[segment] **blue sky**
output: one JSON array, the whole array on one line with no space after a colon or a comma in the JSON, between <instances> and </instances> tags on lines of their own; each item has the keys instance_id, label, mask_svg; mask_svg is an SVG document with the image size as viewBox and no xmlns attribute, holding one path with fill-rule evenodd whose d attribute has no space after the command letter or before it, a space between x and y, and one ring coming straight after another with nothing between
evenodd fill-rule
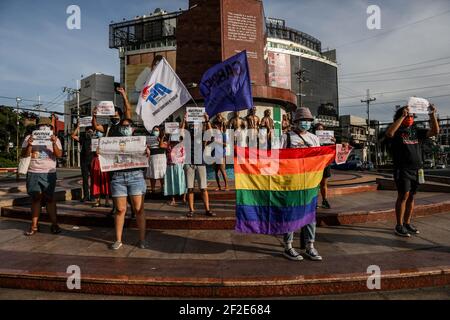
<instances>
[{"instance_id":1,"label":"blue sky","mask_svg":"<svg viewBox=\"0 0 450 320\"><path fill-rule=\"evenodd\" d=\"M407 99L411 95L430 97L442 96L430 99L438 105L440 115L450 116L450 18L450 0L435 0L423 1L417 0L375 1L353 0L264 0L266 16L285 19L289 26L308 33L321 40L323 48L337 48L340 80L341 114L352 114L365 116L365 108L359 103L368 87L376 94L378 104L373 106L372 117L386 122L392 118L394 101ZM108 26L111 20L118 21L151 12L158 7L171 11L187 8L188 0L153 1L130 0L126 1L109 0L91 1L48 1L1 0L0 5L0 42L0 96L14 97L19 96L33 100L39 95L43 101L54 102L46 106L52 109L62 110L63 96L61 92L63 86L75 87L75 79L97 72L114 75L119 80L119 62L117 50L108 49ZM81 7L82 30L67 30L66 25L66 8L73 3ZM370 3L381 7L382 30L368 30L366 26L366 9ZM0 98L0 104L13 105L16 101ZM381 69L380 74L376 76L364 72ZM412 88L424 88L413 91L401 91ZM25 101L23 105L32 105L33 101ZM412 65L396 69L390 67ZM364 73L358 76L352 73ZM415 63L430 61L424 64Z\"/></svg>"}]
</instances>

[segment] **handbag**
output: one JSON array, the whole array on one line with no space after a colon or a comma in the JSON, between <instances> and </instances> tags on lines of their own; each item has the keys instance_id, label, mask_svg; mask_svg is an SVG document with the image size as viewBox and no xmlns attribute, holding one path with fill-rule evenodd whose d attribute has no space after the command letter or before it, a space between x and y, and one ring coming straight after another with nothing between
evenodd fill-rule
<instances>
[{"instance_id":1,"label":"handbag","mask_svg":"<svg viewBox=\"0 0 450 320\"><path fill-rule=\"evenodd\" d=\"M29 157L22 157L19 162L18 167L18 173L23 175L27 174L28 170L31 160L31 156L27 156Z\"/></svg>"}]
</instances>

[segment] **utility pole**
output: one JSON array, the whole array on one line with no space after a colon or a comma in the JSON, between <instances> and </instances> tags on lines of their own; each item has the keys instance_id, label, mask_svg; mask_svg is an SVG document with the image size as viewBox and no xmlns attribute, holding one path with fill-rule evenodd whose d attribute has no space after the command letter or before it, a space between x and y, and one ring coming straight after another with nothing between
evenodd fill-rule
<instances>
[{"instance_id":1,"label":"utility pole","mask_svg":"<svg viewBox=\"0 0 450 320\"><path fill-rule=\"evenodd\" d=\"M297 78L299 82L299 93L297 94L298 98L298 107L302 107L303 106L302 97L306 95L303 94L303 83L309 81L305 78L304 74L309 72L309 71L300 67L298 71L296 72Z\"/></svg>"},{"instance_id":2,"label":"utility pole","mask_svg":"<svg viewBox=\"0 0 450 320\"><path fill-rule=\"evenodd\" d=\"M19 104L22 99L20 97L16 97L17 112L16 115L16 160L18 163L19 159L19 123Z\"/></svg>"},{"instance_id":3,"label":"utility pole","mask_svg":"<svg viewBox=\"0 0 450 320\"><path fill-rule=\"evenodd\" d=\"M79 123L80 119L80 95L79 80L77 80L76 83L76 89L65 87L64 86L63 92L67 92L72 95L76 95L76 104L77 112L76 110L77 119L77 123ZM80 164L80 144L81 143L77 142L77 161L78 167ZM72 149L73 151L72 158L73 164L75 163L74 144ZM71 120L71 126L72 124L72 118Z\"/></svg>"},{"instance_id":4,"label":"utility pole","mask_svg":"<svg viewBox=\"0 0 450 320\"><path fill-rule=\"evenodd\" d=\"M376 98L371 98L370 95L370 89L367 89L366 100L361 100L361 103L366 103L367 107L367 134L368 148L367 150L368 154L367 154L369 165L370 166L371 157L370 150L371 141L370 136L370 103L376 101Z\"/></svg>"}]
</instances>

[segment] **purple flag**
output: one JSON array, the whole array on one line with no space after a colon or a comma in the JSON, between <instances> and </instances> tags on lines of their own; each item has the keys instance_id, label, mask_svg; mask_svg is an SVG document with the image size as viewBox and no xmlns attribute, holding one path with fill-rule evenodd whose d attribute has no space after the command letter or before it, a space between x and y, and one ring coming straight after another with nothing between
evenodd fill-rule
<instances>
[{"instance_id":1,"label":"purple flag","mask_svg":"<svg viewBox=\"0 0 450 320\"><path fill-rule=\"evenodd\" d=\"M201 93L205 100L205 106L207 114L211 117L221 112L228 111L237 111L253 108L253 101L249 68L248 64L246 50L242 52L214 66L206 71L203 76L199 87Z\"/></svg>"}]
</instances>

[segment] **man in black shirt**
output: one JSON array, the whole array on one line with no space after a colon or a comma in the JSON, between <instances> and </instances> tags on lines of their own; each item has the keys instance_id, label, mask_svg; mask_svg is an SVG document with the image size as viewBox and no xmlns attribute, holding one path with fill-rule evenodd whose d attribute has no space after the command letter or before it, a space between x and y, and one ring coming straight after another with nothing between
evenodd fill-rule
<instances>
[{"instance_id":1,"label":"man in black shirt","mask_svg":"<svg viewBox=\"0 0 450 320\"><path fill-rule=\"evenodd\" d=\"M409 113L407 106L398 109L395 114L393 123L386 132L386 135L391 141L394 169L394 179L397 187L398 195L396 203L396 212L397 224L394 232L399 236L410 237L410 234L418 234L419 232L411 223L412 214L414 207L414 195L416 194L419 183L418 177L419 171L422 167L422 150L421 143L427 138L433 137L439 133L439 126L435 115L436 111L434 105L430 104L430 129L419 129L413 126L414 120L414 115Z\"/></svg>"},{"instance_id":2,"label":"man in black shirt","mask_svg":"<svg viewBox=\"0 0 450 320\"><path fill-rule=\"evenodd\" d=\"M90 193L89 182L91 163L92 159L91 142L92 137L94 132L92 127L86 127L85 134L80 134L80 127L78 123L77 127L71 135L72 139L80 143L81 147L80 154L80 166L82 175L83 187L83 196L80 202L90 201Z\"/></svg>"}]
</instances>

